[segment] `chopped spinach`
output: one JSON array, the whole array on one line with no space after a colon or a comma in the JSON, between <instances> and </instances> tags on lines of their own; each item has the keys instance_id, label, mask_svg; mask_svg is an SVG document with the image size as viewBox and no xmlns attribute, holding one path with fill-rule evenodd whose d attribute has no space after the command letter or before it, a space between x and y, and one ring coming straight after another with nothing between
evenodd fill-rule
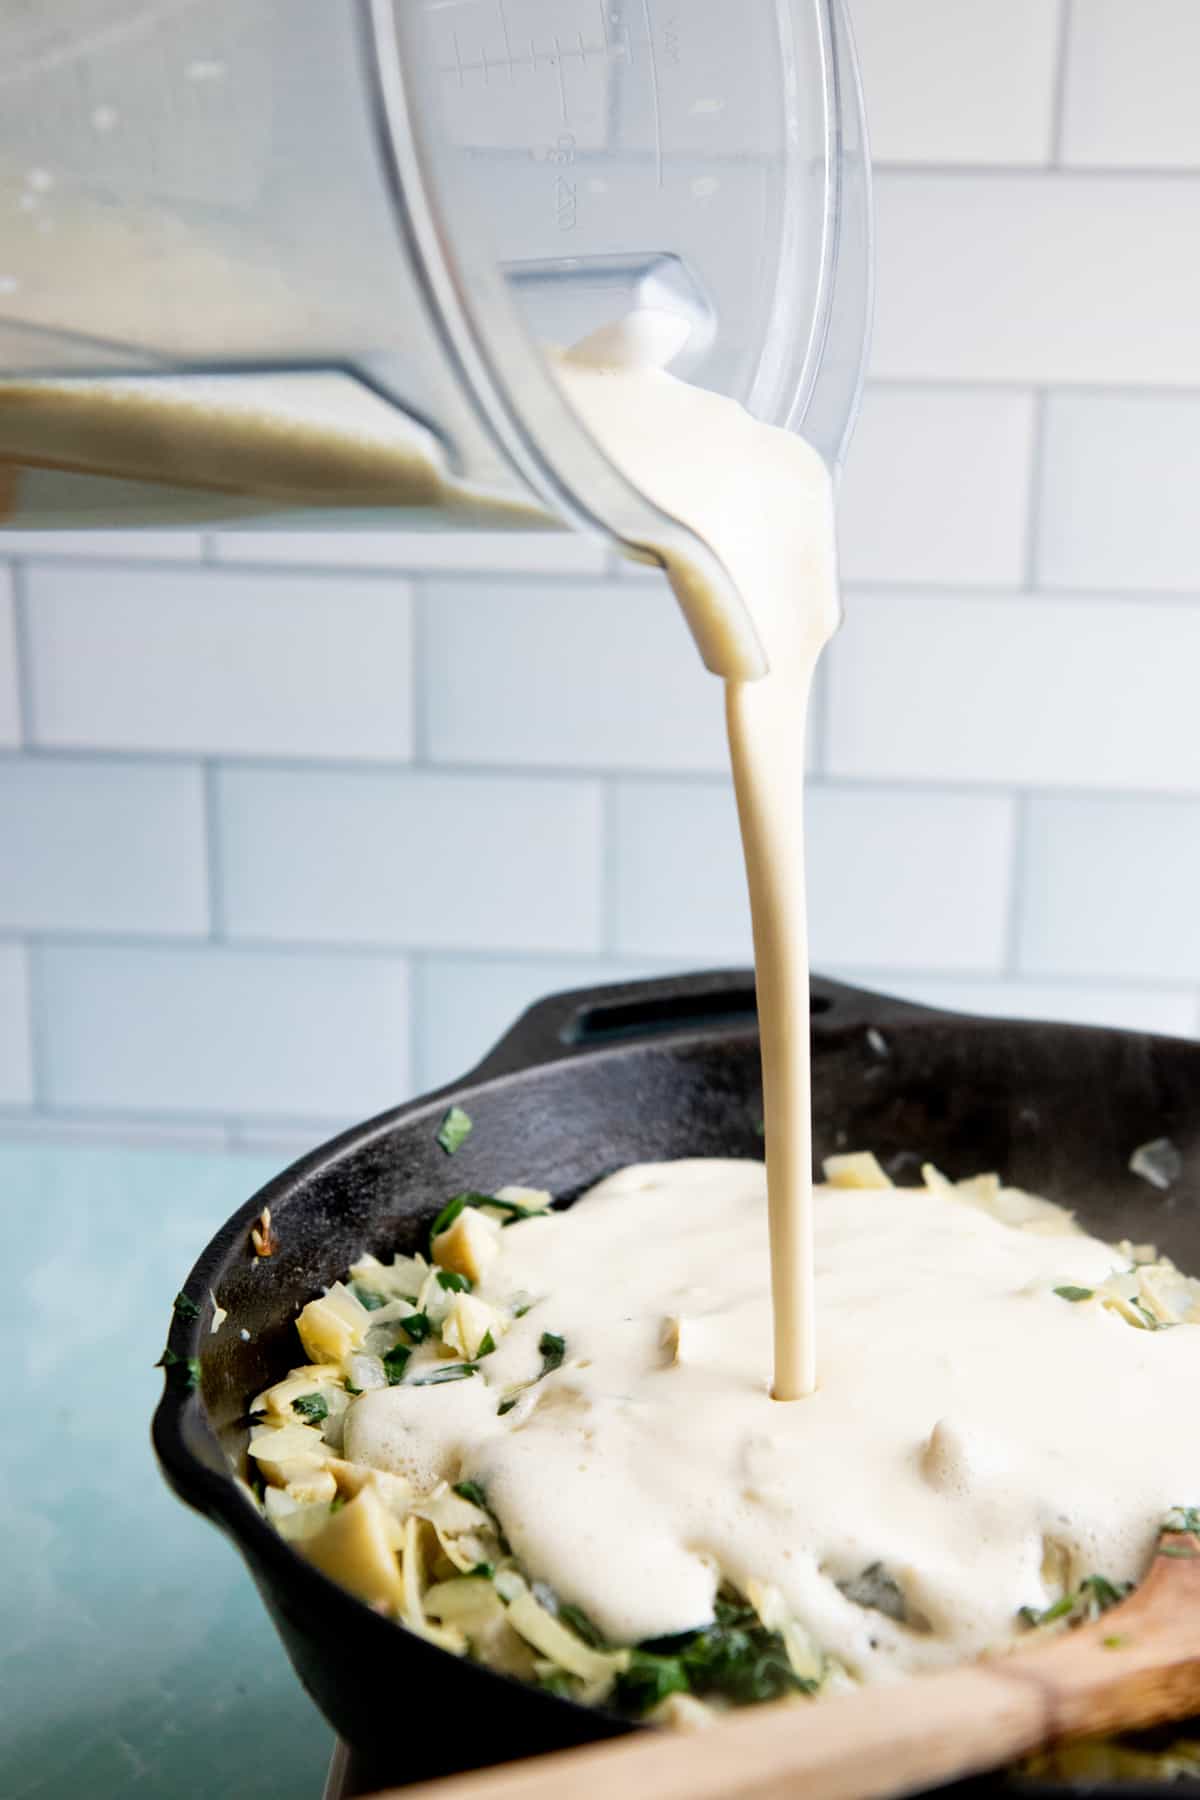
<instances>
[{"instance_id":1,"label":"chopped spinach","mask_svg":"<svg viewBox=\"0 0 1200 1800\"><path fill-rule=\"evenodd\" d=\"M1091 1299L1094 1294L1094 1290L1085 1287L1069 1284L1054 1287L1054 1293L1068 1302L1077 1303Z\"/></svg>"},{"instance_id":2,"label":"chopped spinach","mask_svg":"<svg viewBox=\"0 0 1200 1800\"><path fill-rule=\"evenodd\" d=\"M490 1328L484 1335L479 1344L476 1357L480 1359L494 1352L496 1348L495 1339Z\"/></svg>"},{"instance_id":3,"label":"chopped spinach","mask_svg":"<svg viewBox=\"0 0 1200 1800\"><path fill-rule=\"evenodd\" d=\"M545 1331L539 1340L538 1349L543 1358L543 1364L539 1379L561 1367L566 1353L566 1344L563 1336Z\"/></svg>"},{"instance_id":4,"label":"chopped spinach","mask_svg":"<svg viewBox=\"0 0 1200 1800\"><path fill-rule=\"evenodd\" d=\"M537 1676L537 1684L543 1691L564 1699L574 1699L578 1692L580 1684L576 1678L556 1667L545 1667Z\"/></svg>"},{"instance_id":5,"label":"chopped spinach","mask_svg":"<svg viewBox=\"0 0 1200 1800\"><path fill-rule=\"evenodd\" d=\"M407 1364L411 1355L411 1350L409 1346L397 1343L381 1358L388 1385L397 1385L402 1381Z\"/></svg>"},{"instance_id":6,"label":"chopped spinach","mask_svg":"<svg viewBox=\"0 0 1200 1800\"><path fill-rule=\"evenodd\" d=\"M477 1373L477 1364L472 1362L464 1362L435 1368L429 1374L414 1377L410 1386L439 1385L472 1377Z\"/></svg>"},{"instance_id":7,"label":"chopped spinach","mask_svg":"<svg viewBox=\"0 0 1200 1800\"><path fill-rule=\"evenodd\" d=\"M195 1391L200 1386L201 1374L201 1367L199 1359L195 1357L182 1357L167 1347L155 1366L163 1369L169 1383L185 1392Z\"/></svg>"},{"instance_id":8,"label":"chopped spinach","mask_svg":"<svg viewBox=\"0 0 1200 1800\"><path fill-rule=\"evenodd\" d=\"M439 1269L437 1275L438 1284L446 1291L457 1292L471 1292L473 1285L469 1278L454 1271Z\"/></svg>"},{"instance_id":9,"label":"chopped spinach","mask_svg":"<svg viewBox=\"0 0 1200 1800\"><path fill-rule=\"evenodd\" d=\"M853 1603L865 1609L874 1610L902 1624L909 1622L909 1613L906 1598L898 1582L881 1562L877 1561L863 1569L859 1575L836 1584L843 1595Z\"/></svg>"},{"instance_id":10,"label":"chopped spinach","mask_svg":"<svg viewBox=\"0 0 1200 1800\"><path fill-rule=\"evenodd\" d=\"M329 1412L327 1401L319 1392L297 1397L292 1403L292 1410L312 1425L318 1425L327 1419Z\"/></svg>"},{"instance_id":11,"label":"chopped spinach","mask_svg":"<svg viewBox=\"0 0 1200 1800\"><path fill-rule=\"evenodd\" d=\"M590 1618L582 1609L570 1603L557 1602L557 1615L561 1622L568 1627L590 1647L596 1649L603 1649L608 1647L602 1635Z\"/></svg>"},{"instance_id":12,"label":"chopped spinach","mask_svg":"<svg viewBox=\"0 0 1200 1800\"><path fill-rule=\"evenodd\" d=\"M447 1155L455 1154L471 1133L473 1126L472 1120L465 1110L455 1104L446 1111L436 1136L436 1141Z\"/></svg>"},{"instance_id":13,"label":"chopped spinach","mask_svg":"<svg viewBox=\"0 0 1200 1800\"><path fill-rule=\"evenodd\" d=\"M616 1680L615 1701L617 1708L639 1718L676 1691L719 1696L736 1705L778 1698L788 1693L814 1694L820 1683L794 1674L781 1635L764 1627L752 1608L736 1597L719 1596L715 1605L713 1623L695 1632L643 1644L632 1652L629 1668Z\"/></svg>"},{"instance_id":14,"label":"chopped spinach","mask_svg":"<svg viewBox=\"0 0 1200 1800\"><path fill-rule=\"evenodd\" d=\"M379 1310L387 1303L386 1296L358 1282L351 1282L350 1290L365 1309L369 1311Z\"/></svg>"},{"instance_id":15,"label":"chopped spinach","mask_svg":"<svg viewBox=\"0 0 1200 1800\"><path fill-rule=\"evenodd\" d=\"M177 1294L173 1303L173 1309L176 1315L186 1320L191 1321L198 1319L200 1315L200 1307L182 1291Z\"/></svg>"},{"instance_id":16,"label":"chopped spinach","mask_svg":"<svg viewBox=\"0 0 1200 1800\"><path fill-rule=\"evenodd\" d=\"M427 1340L433 1328L430 1319L426 1313L418 1311L411 1315L400 1320L399 1324L414 1344L418 1344Z\"/></svg>"},{"instance_id":17,"label":"chopped spinach","mask_svg":"<svg viewBox=\"0 0 1200 1800\"><path fill-rule=\"evenodd\" d=\"M485 1511L489 1510L485 1491L480 1484L472 1480L464 1480L454 1485L453 1492L458 1496L473 1505Z\"/></svg>"},{"instance_id":18,"label":"chopped spinach","mask_svg":"<svg viewBox=\"0 0 1200 1800\"><path fill-rule=\"evenodd\" d=\"M543 1209L528 1207L522 1204L477 1191L469 1190L452 1197L437 1215L430 1229L430 1244L452 1225L466 1208L492 1208L504 1215L503 1223L510 1224L519 1220L540 1216Z\"/></svg>"},{"instance_id":19,"label":"chopped spinach","mask_svg":"<svg viewBox=\"0 0 1200 1800\"><path fill-rule=\"evenodd\" d=\"M1020 1623L1029 1628L1039 1628L1065 1619L1073 1626L1094 1620L1126 1598L1133 1589L1133 1583L1115 1584L1102 1575L1090 1575L1082 1579L1074 1591L1064 1595L1042 1611L1028 1605L1019 1609L1017 1616Z\"/></svg>"}]
</instances>

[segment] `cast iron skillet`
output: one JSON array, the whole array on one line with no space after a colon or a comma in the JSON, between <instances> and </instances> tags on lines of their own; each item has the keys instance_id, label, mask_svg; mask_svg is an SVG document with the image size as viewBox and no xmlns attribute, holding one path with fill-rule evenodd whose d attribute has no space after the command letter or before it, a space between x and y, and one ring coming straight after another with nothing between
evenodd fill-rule
<instances>
[{"instance_id":1,"label":"cast iron skillet","mask_svg":"<svg viewBox=\"0 0 1200 1800\"><path fill-rule=\"evenodd\" d=\"M761 1156L761 1077L751 974L718 972L563 994L534 1005L479 1067L455 1086L382 1115L306 1156L250 1200L209 1243L185 1284L200 1318L174 1317L168 1347L179 1358L199 1357L201 1380L193 1393L172 1367L153 1424L154 1445L167 1479L181 1498L230 1534L246 1561L302 1682L378 1785L422 1778L614 1735L630 1726L449 1655L370 1610L304 1562L259 1515L234 1475L244 1464L246 1402L296 1363L295 1313L360 1254L413 1251L449 1194L525 1181L567 1199L629 1161L703 1155ZM1200 1269L1200 1044L1137 1033L959 1017L817 979L813 984L815 1155L871 1147L897 1182L914 1181L925 1158L955 1178L988 1169L1073 1207L1100 1237L1155 1241L1187 1270ZM1167 1135L1183 1155L1183 1175L1163 1194L1127 1170L1133 1147ZM436 1146L435 1130L451 1100L470 1111L475 1130L452 1160ZM252 1255L248 1228L268 1204L279 1248L269 1260ZM212 1336L210 1288L230 1317Z\"/></svg>"}]
</instances>

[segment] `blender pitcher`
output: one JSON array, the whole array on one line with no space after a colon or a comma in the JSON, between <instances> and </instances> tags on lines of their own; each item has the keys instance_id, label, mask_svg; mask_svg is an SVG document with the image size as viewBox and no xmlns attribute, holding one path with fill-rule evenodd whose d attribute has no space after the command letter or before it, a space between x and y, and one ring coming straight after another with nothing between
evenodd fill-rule
<instances>
[{"instance_id":1,"label":"blender pitcher","mask_svg":"<svg viewBox=\"0 0 1200 1800\"><path fill-rule=\"evenodd\" d=\"M760 419L802 431L836 470L856 412L870 311L869 190L860 90L843 0L66 0L14 0L0 11L0 181L8 222L0 242L0 521L10 527L279 519L298 525L574 526L601 531L625 549L678 543L718 588L730 589L706 546L637 491L600 452L561 394L540 345L565 345L639 306L676 313L688 329L672 372L736 398ZM748 629L735 673L762 672Z\"/></svg>"}]
</instances>

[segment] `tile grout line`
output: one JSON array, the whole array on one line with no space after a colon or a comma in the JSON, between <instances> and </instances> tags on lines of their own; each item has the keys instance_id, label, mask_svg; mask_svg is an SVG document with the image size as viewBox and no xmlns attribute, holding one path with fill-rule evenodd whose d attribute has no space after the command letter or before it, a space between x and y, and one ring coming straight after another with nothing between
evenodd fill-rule
<instances>
[{"instance_id":1,"label":"tile grout line","mask_svg":"<svg viewBox=\"0 0 1200 1800\"><path fill-rule=\"evenodd\" d=\"M619 930L620 872L618 866L618 825L619 795L618 778L610 774L603 779L601 786L600 883L601 954L612 955L617 952Z\"/></svg>"},{"instance_id":2,"label":"tile grout line","mask_svg":"<svg viewBox=\"0 0 1200 1800\"><path fill-rule=\"evenodd\" d=\"M424 1064L424 1045L428 996L428 955L420 950L408 954L406 958L407 972L409 1085L414 1093L422 1092L424 1084L421 1075Z\"/></svg>"},{"instance_id":3,"label":"tile grout line","mask_svg":"<svg viewBox=\"0 0 1200 1800\"><path fill-rule=\"evenodd\" d=\"M16 559L10 565L11 594L13 606L13 627L20 742L17 755L34 747L35 723L32 635L30 626L26 566Z\"/></svg>"},{"instance_id":4,"label":"tile grout line","mask_svg":"<svg viewBox=\"0 0 1200 1800\"><path fill-rule=\"evenodd\" d=\"M1020 948L1031 824L1030 817L1033 796L1027 791L1020 791L1014 796L1015 810L1013 837L1010 859L1010 878L1002 970L1003 975L1021 975Z\"/></svg>"},{"instance_id":5,"label":"tile grout line","mask_svg":"<svg viewBox=\"0 0 1200 1800\"><path fill-rule=\"evenodd\" d=\"M1037 576L1041 558L1042 499L1044 488L1045 457L1049 402L1049 392L1044 388L1038 388L1034 394L1032 426L1029 449L1029 467L1027 475L1025 537L1022 574L1022 591L1032 594L1037 593Z\"/></svg>"},{"instance_id":6,"label":"tile grout line","mask_svg":"<svg viewBox=\"0 0 1200 1800\"><path fill-rule=\"evenodd\" d=\"M1066 116L1066 100L1073 40L1073 0L1059 0L1059 13L1056 38L1052 101L1049 169L1057 173L1068 173L1063 161ZM1072 168L1069 173L1078 173Z\"/></svg>"},{"instance_id":7,"label":"tile grout line","mask_svg":"<svg viewBox=\"0 0 1200 1800\"><path fill-rule=\"evenodd\" d=\"M219 762L211 757L203 761L201 770L209 921L208 941L215 944L224 944L227 937L223 849L220 824Z\"/></svg>"},{"instance_id":8,"label":"tile grout line","mask_svg":"<svg viewBox=\"0 0 1200 1800\"><path fill-rule=\"evenodd\" d=\"M412 766L423 769L430 767L427 667L428 655L427 606L431 603L430 584L427 577L412 581L409 600L410 614L410 665L411 747Z\"/></svg>"},{"instance_id":9,"label":"tile grout line","mask_svg":"<svg viewBox=\"0 0 1200 1800\"><path fill-rule=\"evenodd\" d=\"M28 1030L32 1088L32 1105L35 1112L43 1112L48 1108L50 1084L49 1016L45 1000L45 987L40 948L34 939L24 939L27 977Z\"/></svg>"}]
</instances>

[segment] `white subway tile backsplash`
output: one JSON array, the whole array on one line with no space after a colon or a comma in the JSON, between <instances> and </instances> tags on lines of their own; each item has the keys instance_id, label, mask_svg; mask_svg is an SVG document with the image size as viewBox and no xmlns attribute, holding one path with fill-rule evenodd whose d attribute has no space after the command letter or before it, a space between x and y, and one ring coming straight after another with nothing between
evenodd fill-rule
<instances>
[{"instance_id":1,"label":"white subway tile backsplash","mask_svg":"<svg viewBox=\"0 0 1200 1800\"><path fill-rule=\"evenodd\" d=\"M359 758L407 759L412 747L411 613L406 588L376 580L215 570L142 570L45 564L31 566L26 577L32 667L34 739L40 744L79 747Z\"/></svg>"},{"instance_id":2,"label":"white subway tile backsplash","mask_svg":"<svg viewBox=\"0 0 1200 1800\"><path fill-rule=\"evenodd\" d=\"M1064 94L1063 158L1067 164L1091 166L1200 168L1200 110L1197 106L1197 71L1200 66L1200 10L1193 0L1141 0L1135 8L1125 0L1087 0L1073 8L1069 58Z\"/></svg>"},{"instance_id":3,"label":"white subway tile backsplash","mask_svg":"<svg viewBox=\"0 0 1200 1800\"><path fill-rule=\"evenodd\" d=\"M1123 796L1040 796L1031 803L1019 942L1020 968L1038 975L1062 974L1185 983L1200 980L1200 802L1145 795Z\"/></svg>"},{"instance_id":4,"label":"white subway tile backsplash","mask_svg":"<svg viewBox=\"0 0 1200 1800\"><path fill-rule=\"evenodd\" d=\"M895 0L853 0L853 22L862 65L872 152L879 162L924 163L1037 164L1045 162L1050 150L1060 0L950 0L921 0L920 5L898 5Z\"/></svg>"},{"instance_id":5,"label":"white subway tile backsplash","mask_svg":"<svg viewBox=\"0 0 1200 1800\"><path fill-rule=\"evenodd\" d=\"M426 660L422 671L430 753L435 762L453 762L721 771L726 765L721 687L704 668L666 583L552 584L524 588L509 581L492 585L439 583L422 595Z\"/></svg>"},{"instance_id":6,"label":"white subway tile backsplash","mask_svg":"<svg viewBox=\"0 0 1200 1800\"><path fill-rule=\"evenodd\" d=\"M816 967L905 968L986 971L1002 965L1013 875L1014 805L1008 796L987 793L906 791L902 788L819 786L809 792L807 814L807 858L811 951Z\"/></svg>"},{"instance_id":7,"label":"white subway tile backsplash","mask_svg":"<svg viewBox=\"0 0 1200 1800\"><path fill-rule=\"evenodd\" d=\"M816 785L807 795L807 860L812 954L820 967L835 965L991 969L1002 960L1009 901L1013 839L1013 805L1005 796ZM616 818L616 948L623 955L709 964L750 960L749 912L732 793L725 787L691 787L645 782L619 789Z\"/></svg>"},{"instance_id":8,"label":"white subway tile backsplash","mask_svg":"<svg viewBox=\"0 0 1200 1800\"><path fill-rule=\"evenodd\" d=\"M0 844L6 846L0 878L0 928L40 931L105 932L204 935L209 927L202 779L198 768L185 765L90 760L73 757L0 759Z\"/></svg>"},{"instance_id":9,"label":"white subway tile backsplash","mask_svg":"<svg viewBox=\"0 0 1200 1800\"><path fill-rule=\"evenodd\" d=\"M1000 586L1019 586L1024 572L1034 419L1033 394L972 388L960 390L878 386L868 389L839 496L840 567L844 582L978 583Z\"/></svg>"},{"instance_id":10,"label":"white subway tile backsplash","mask_svg":"<svg viewBox=\"0 0 1200 1800\"><path fill-rule=\"evenodd\" d=\"M34 1104L34 1085L32 1039L26 949L18 944L0 944L0 1107L24 1107Z\"/></svg>"},{"instance_id":11,"label":"white subway tile backsplash","mask_svg":"<svg viewBox=\"0 0 1200 1800\"><path fill-rule=\"evenodd\" d=\"M200 532L171 529L67 529L52 530L0 530L0 555L17 558L42 557L82 559L189 562L200 561L204 540Z\"/></svg>"},{"instance_id":12,"label":"white subway tile backsplash","mask_svg":"<svg viewBox=\"0 0 1200 1800\"><path fill-rule=\"evenodd\" d=\"M0 747L13 747L21 743L22 729L16 637L15 607L8 572L0 568Z\"/></svg>"},{"instance_id":13,"label":"white subway tile backsplash","mask_svg":"<svg viewBox=\"0 0 1200 1800\"><path fill-rule=\"evenodd\" d=\"M960 599L950 595L853 595L845 624L829 655L828 772L847 777L1176 790L1200 789L1200 731L1197 727L1195 670L1200 667L1200 609L1165 602L1031 597Z\"/></svg>"},{"instance_id":14,"label":"white subway tile backsplash","mask_svg":"<svg viewBox=\"0 0 1200 1800\"><path fill-rule=\"evenodd\" d=\"M351 770L295 770L248 768L223 768L218 783L225 926L232 937L462 948L486 944L500 949L591 950L601 946L601 788L597 781Z\"/></svg>"},{"instance_id":15,"label":"white subway tile backsplash","mask_svg":"<svg viewBox=\"0 0 1200 1800\"><path fill-rule=\"evenodd\" d=\"M1050 396L1047 405L1038 576L1048 586L1200 591L1200 394L1057 394Z\"/></svg>"},{"instance_id":16,"label":"white subway tile backsplash","mask_svg":"<svg viewBox=\"0 0 1200 1800\"><path fill-rule=\"evenodd\" d=\"M214 546L218 560L235 563L295 565L303 567L357 567L403 571L407 573L512 573L542 575L600 575L606 569L606 551L602 540L567 530L532 532L440 532L404 530L281 531L248 529L215 535Z\"/></svg>"},{"instance_id":17,"label":"white subway tile backsplash","mask_svg":"<svg viewBox=\"0 0 1200 1800\"><path fill-rule=\"evenodd\" d=\"M1006 979L984 982L937 975L909 975L886 972L868 977L870 987L940 1009L1003 1018L1103 1026L1195 1037L1200 1020L1196 990L1185 987L1108 986L1079 983Z\"/></svg>"},{"instance_id":18,"label":"white subway tile backsplash","mask_svg":"<svg viewBox=\"0 0 1200 1800\"><path fill-rule=\"evenodd\" d=\"M730 782L696 785L668 782L618 782L615 796L613 854L615 861L615 946L623 955L669 956L677 960L735 962L751 959L750 919L734 798Z\"/></svg>"},{"instance_id":19,"label":"white subway tile backsplash","mask_svg":"<svg viewBox=\"0 0 1200 1800\"><path fill-rule=\"evenodd\" d=\"M1195 229L1197 192L1189 180L1129 175L1078 177L1062 174L974 175L882 172L877 179L877 305L871 368L878 379L982 382L1200 385L1200 234Z\"/></svg>"},{"instance_id":20,"label":"white subway tile backsplash","mask_svg":"<svg viewBox=\"0 0 1200 1800\"><path fill-rule=\"evenodd\" d=\"M253 952L210 947L196 949L59 944L39 948L47 1102L54 1108L230 1115L261 1114L334 1119L364 1117L404 1098L410 1086L408 972L403 959L345 953Z\"/></svg>"},{"instance_id":21,"label":"white subway tile backsplash","mask_svg":"<svg viewBox=\"0 0 1200 1800\"><path fill-rule=\"evenodd\" d=\"M524 1011L537 1000L565 990L638 979L671 966L671 959L518 959L486 956L464 957L435 956L420 960L413 973L420 1046L415 1084L425 1091L453 1082L480 1061ZM534 1180L536 1169L513 1170L513 1181Z\"/></svg>"}]
</instances>

